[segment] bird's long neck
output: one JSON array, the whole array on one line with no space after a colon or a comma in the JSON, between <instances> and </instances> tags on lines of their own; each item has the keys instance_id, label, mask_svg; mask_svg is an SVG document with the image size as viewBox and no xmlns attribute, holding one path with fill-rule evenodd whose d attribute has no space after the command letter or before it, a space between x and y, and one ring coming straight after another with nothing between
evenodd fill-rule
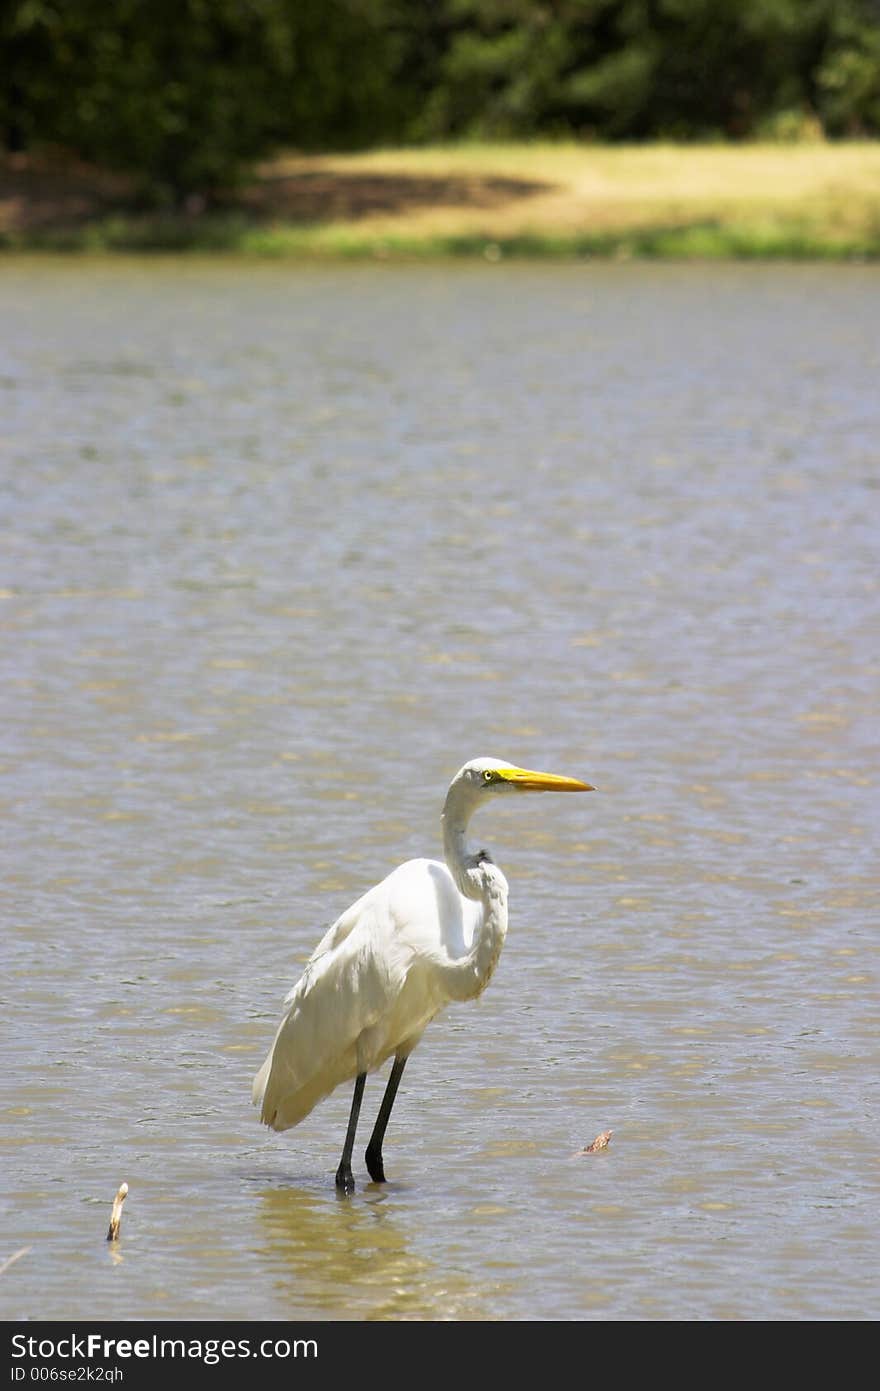
<instances>
[{"instance_id":1,"label":"bird's long neck","mask_svg":"<svg viewBox=\"0 0 880 1391\"><path fill-rule=\"evenodd\" d=\"M475 806L456 798L451 789L442 818L445 860L459 890L464 897L481 903L482 911L470 948L460 959L447 966L447 986L452 999L466 1000L478 996L487 986L496 966L506 936L508 923L507 902L507 882L502 872L491 860L485 851L474 851L469 847L466 837L468 823Z\"/></svg>"}]
</instances>

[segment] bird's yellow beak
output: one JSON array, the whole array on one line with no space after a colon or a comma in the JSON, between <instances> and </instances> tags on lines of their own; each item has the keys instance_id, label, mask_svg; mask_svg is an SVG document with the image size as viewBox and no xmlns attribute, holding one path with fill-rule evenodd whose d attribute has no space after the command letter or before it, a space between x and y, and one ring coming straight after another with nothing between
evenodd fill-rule
<instances>
[{"instance_id":1,"label":"bird's yellow beak","mask_svg":"<svg viewBox=\"0 0 880 1391\"><path fill-rule=\"evenodd\" d=\"M512 784L516 789L526 791L582 791L597 790L591 785L570 777L516 768L497 768L496 773L499 778Z\"/></svg>"}]
</instances>

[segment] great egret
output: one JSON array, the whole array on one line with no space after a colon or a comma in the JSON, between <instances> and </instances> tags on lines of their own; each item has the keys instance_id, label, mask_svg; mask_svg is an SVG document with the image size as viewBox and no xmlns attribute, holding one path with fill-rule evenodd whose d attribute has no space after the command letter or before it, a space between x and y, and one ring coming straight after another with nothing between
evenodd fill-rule
<instances>
[{"instance_id":1,"label":"great egret","mask_svg":"<svg viewBox=\"0 0 880 1391\"><path fill-rule=\"evenodd\" d=\"M349 1123L335 1183L345 1194L354 1191L351 1158L366 1076L394 1054L394 1062L364 1159L372 1180L384 1182L382 1143L405 1063L429 1022L450 1002L476 999L486 987L495 969L508 929L508 882L485 850L471 850L464 837L472 814L496 794L544 791L590 791L592 786L573 778L525 770L500 760L482 757L464 764L449 785L442 817L445 863L427 859L408 860L365 894L336 920L313 952L300 979L283 1002L285 1011L266 1059L254 1079L252 1097L264 1123L279 1132L296 1125L340 1083L355 1079Z\"/></svg>"}]
</instances>

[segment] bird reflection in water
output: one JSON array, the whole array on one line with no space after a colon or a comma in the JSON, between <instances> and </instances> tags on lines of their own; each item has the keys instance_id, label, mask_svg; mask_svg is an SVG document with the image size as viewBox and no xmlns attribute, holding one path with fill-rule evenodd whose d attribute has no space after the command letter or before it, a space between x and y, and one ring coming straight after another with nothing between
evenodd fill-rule
<instances>
[{"instance_id":1,"label":"bird reflection in water","mask_svg":"<svg viewBox=\"0 0 880 1391\"><path fill-rule=\"evenodd\" d=\"M263 1189L257 1211L262 1239L260 1257L274 1277L291 1319L339 1318L340 1290L345 1289L346 1316L365 1319L398 1319L454 1320L493 1318L486 1308L486 1290L476 1289L459 1269L442 1271L436 1262L410 1248L406 1214L398 1218L381 1190L369 1190L358 1203L328 1201L326 1193L285 1186Z\"/></svg>"}]
</instances>

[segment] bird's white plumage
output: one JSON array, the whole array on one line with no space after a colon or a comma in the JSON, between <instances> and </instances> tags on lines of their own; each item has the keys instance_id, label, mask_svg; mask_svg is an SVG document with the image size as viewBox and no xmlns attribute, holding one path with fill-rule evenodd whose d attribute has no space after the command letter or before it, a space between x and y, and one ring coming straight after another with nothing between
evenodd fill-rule
<instances>
[{"instance_id":1,"label":"bird's white plumage","mask_svg":"<svg viewBox=\"0 0 880 1391\"><path fill-rule=\"evenodd\" d=\"M253 1083L253 1102L261 1107L261 1120L278 1131L294 1126L341 1083L378 1068L392 1053L400 1060L408 1055L433 1017L451 1001L473 998L483 991L494 970L507 930L507 882L485 852L472 853L464 841L470 815L491 795L520 790L587 790L588 786L573 779L528 772L501 760L479 759L464 765L450 785L443 811L444 860L415 859L402 864L339 916L316 947L302 976L284 1001L285 1011L268 1054Z\"/></svg>"},{"instance_id":2,"label":"bird's white plumage","mask_svg":"<svg viewBox=\"0 0 880 1391\"><path fill-rule=\"evenodd\" d=\"M262 1102L262 1120L279 1131L297 1124L340 1083L377 1068L394 1052L410 1053L430 1020L453 998L443 984L448 970L471 946L483 906L461 896L445 863L418 858L401 865L338 918L315 949L303 975L284 1001L285 1012L272 1048L253 1084L254 1103Z\"/></svg>"}]
</instances>

